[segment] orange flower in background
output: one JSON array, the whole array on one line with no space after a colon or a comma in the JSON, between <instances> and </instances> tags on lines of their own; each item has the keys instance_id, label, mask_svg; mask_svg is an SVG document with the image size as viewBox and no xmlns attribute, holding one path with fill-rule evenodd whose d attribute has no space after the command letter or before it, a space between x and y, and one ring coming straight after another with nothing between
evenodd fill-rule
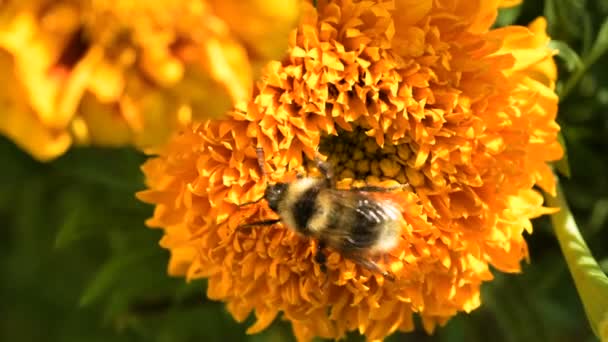
<instances>
[{"instance_id":1,"label":"orange flower in background","mask_svg":"<svg viewBox=\"0 0 608 342\"><path fill-rule=\"evenodd\" d=\"M258 319L248 333L263 331L278 315L291 322L299 341L315 337L338 338L355 329L371 340L382 339L395 331L413 331L413 314L419 314L428 333L461 311L469 312L480 305L479 285L492 279L490 266L504 272L518 272L528 252L522 232L531 230L530 219L551 211L542 206L542 198L533 186L554 192L554 180L547 162L560 159L562 151L557 139L557 97L553 91L555 73L542 18L529 28L516 26L489 30L498 7L453 0L427 1L356 1L345 0L306 5L304 18L291 38L288 58L268 64L249 104L231 111L228 119L195 123L176 136L157 157L151 159L143 166L149 189L138 194L139 198L156 206L148 225L165 230L161 245L171 251L169 274L208 279L208 297L226 302L230 313L241 322L253 311ZM326 275L313 260L317 242L297 235L281 223L270 226L241 227L245 224L276 217L265 202L240 207L263 196L266 183L290 181L296 173L317 174L312 160L318 150L333 167L340 187L390 183L409 184L400 194L404 221L399 245L379 262L396 277L392 283L332 251L328 255ZM264 149L269 180L264 178L256 160L256 146Z\"/></svg>"},{"instance_id":2,"label":"orange flower in background","mask_svg":"<svg viewBox=\"0 0 608 342\"><path fill-rule=\"evenodd\" d=\"M208 0L170 1L59 1L32 0L1 2L0 7L0 67L5 83L12 85L0 93L4 110L0 118L0 131L38 159L49 160L62 154L73 143L115 146L133 144L141 148L155 147L165 142L176 127L195 118L219 117L236 103L250 98L253 79L265 63L284 54L289 32L295 27L299 13L298 1L270 1L248 0L228 5L223 1Z\"/></svg>"}]
</instances>

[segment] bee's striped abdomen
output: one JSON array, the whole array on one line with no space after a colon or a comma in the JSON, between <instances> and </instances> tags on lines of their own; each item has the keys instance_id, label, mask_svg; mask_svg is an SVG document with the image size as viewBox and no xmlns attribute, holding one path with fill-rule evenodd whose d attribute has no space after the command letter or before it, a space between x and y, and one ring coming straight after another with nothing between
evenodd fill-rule
<instances>
[{"instance_id":1,"label":"bee's striped abdomen","mask_svg":"<svg viewBox=\"0 0 608 342\"><path fill-rule=\"evenodd\" d=\"M324 235L330 237L328 244L337 249L346 252L377 251L386 251L397 243L399 231L396 213L388 203L379 202L359 193L350 193L347 200L334 203L326 223L326 231Z\"/></svg>"}]
</instances>

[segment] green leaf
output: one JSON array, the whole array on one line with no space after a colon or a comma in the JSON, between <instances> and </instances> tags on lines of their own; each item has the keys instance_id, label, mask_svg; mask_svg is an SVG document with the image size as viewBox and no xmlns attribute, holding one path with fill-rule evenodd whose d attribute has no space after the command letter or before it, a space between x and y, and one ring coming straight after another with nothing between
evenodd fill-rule
<instances>
[{"instance_id":1,"label":"green leaf","mask_svg":"<svg viewBox=\"0 0 608 342\"><path fill-rule=\"evenodd\" d=\"M60 249L64 248L73 242L80 240L84 236L86 235L81 228L82 228L82 210L79 206L70 213L65 218L58 231L56 235L55 241L54 245L56 249Z\"/></svg>"},{"instance_id":2,"label":"green leaf","mask_svg":"<svg viewBox=\"0 0 608 342\"><path fill-rule=\"evenodd\" d=\"M559 207L560 211L551 216L557 238L571 274L574 279L575 285L593 332L603 341L608 340L608 277L603 272L598 263L593 257L579 230L566 201L560 185L558 182L557 194L556 198L546 194L547 203L551 206Z\"/></svg>"},{"instance_id":3,"label":"green leaf","mask_svg":"<svg viewBox=\"0 0 608 342\"><path fill-rule=\"evenodd\" d=\"M608 49L608 17L603 22L601 26L597 36L595 42L588 55L585 59L587 65L587 69L591 65L595 63Z\"/></svg>"},{"instance_id":4,"label":"green leaf","mask_svg":"<svg viewBox=\"0 0 608 342\"><path fill-rule=\"evenodd\" d=\"M193 281L185 282L181 283L178 287L174 289L175 293L174 294L174 298L176 302L183 301L183 300L196 294L199 294L201 299L206 297L206 290L207 286L206 281L202 280L191 280Z\"/></svg>"},{"instance_id":5,"label":"green leaf","mask_svg":"<svg viewBox=\"0 0 608 342\"><path fill-rule=\"evenodd\" d=\"M468 336L465 335L465 322L461 319L457 319L461 317L457 317L451 320L450 320L446 327L438 331L442 341L445 342L455 342L469 340L467 341L476 340L480 339L472 339Z\"/></svg>"},{"instance_id":6,"label":"green leaf","mask_svg":"<svg viewBox=\"0 0 608 342\"><path fill-rule=\"evenodd\" d=\"M580 69L584 66L582 61L578 54L566 43L561 41L552 40L549 44L550 48L558 50L559 54L558 55L565 63L566 69L571 72Z\"/></svg>"},{"instance_id":7,"label":"green leaf","mask_svg":"<svg viewBox=\"0 0 608 342\"><path fill-rule=\"evenodd\" d=\"M586 236L591 237L600 232L602 228L606 227L606 224L608 220L608 198L604 198L596 202L593 207L588 225L588 229L586 231Z\"/></svg>"},{"instance_id":8,"label":"green leaf","mask_svg":"<svg viewBox=\"0 0 608 342\"><path fill-rule=\"evenodd\" d=\"M545 3L544 14L548 22L552 27L551 32L558 30L563 32L570 37L579 37L582 32L581 24L583 20L585 7L583 3L579 1L561 0L547 0Z\"/></svg>"},{"instance_id":9,"label":"green leaf","mask_svg":"<svg viewBox=\"0 0 608 342\"><path fill-rule=\"evenodd\" d=\"M601 268L605 273L608 272L608 258L606 258L602 260L601 259L600 264L599 262Z\"/></svg>"},{"instance_id":10,"label":"green leaf","mask_svg":"<svg viewBox=\"0 0 608 342\"><path fill-rule=\"evenodd\" d=\"M121 149L95 148L75 148L52 164L52 166L61 174L90 184L99 185L115 191L128 192L135 192L143 186L142 177L139 167L143 161L143 155L135 150L125 148Z\"/></svg>"},{"instance_id":11,"label":"green leaf","mask_svg":"<svg viewBox=\"0 0 608 342\"><path fill-rule=\"evenodd\" d=\"M561 88L559 92L560 100L561 101L567 97L571 91L579 82L586 72L608 49L608 17L603 22L597 36L592 48L588 54L583 56L582 60L583 64L581 68L575 69L574 71Z\"/></svg>"},{"instance_id":12,"label":"green leaf","mask_svg":"<svg viewBox=\"0 0 608 342\"><path fill-rule=\"evenodd\" d=\"M593 43L594 38L593 21L589 13L585 13L583 23L582 22L583 28L583 34L581 38L582 44L579 55L588 55L590 49Z\"/></svg>"},{"instance_id":13,"label":"green leaf","mask_svg":"<svg viewBox=\"0 0 608 342\"><path fill-rule=\"evenodd\" d=\"M85 306L89 305L99 298L108 293L120 278L129 271L127 270L139 262L151 256L151 253L137 253L130 255L121 255L111 259L99 270L93 279L84 291L80 299L80 305Z\"/></svg>"},{"instance_id":14,"label":"green leaf","mask_svg":"<svg viewBox=\"0 0 608 342\"><path fill-rule=\"evenodd\" d=\"M499 9L497 18L495 22L494 27L502 27L514 24L520 15L522 10L522 5L512 7L508 8L503 8Z\"/></svg>"}]
</instances>

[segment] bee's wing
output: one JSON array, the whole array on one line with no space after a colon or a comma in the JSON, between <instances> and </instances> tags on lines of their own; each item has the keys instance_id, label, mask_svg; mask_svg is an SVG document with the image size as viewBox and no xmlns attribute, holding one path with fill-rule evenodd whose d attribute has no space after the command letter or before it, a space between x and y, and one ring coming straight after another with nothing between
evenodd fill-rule
<instances>
[{"instance_id":1,"label":"bee's wing","mask_svg":"<svg viewBox=\"0 0 608 342\"><path fill-rule=\"evenodd\" d=\"M395 202L391 201L388 197L377 194L366 192L335 190L330 190L329 195L336 210L342 210L345 216L350 216L340 220L340 224L351 226L331 227L326 233L333 239L340 242L335 244L341 249L345 251L354 251L359 250L364 251L371 247L376 241L376 233L375 229L380 225L388 221L398 220L401 215L400 208Z\"/></svg>"},{"instance_id":2,"label":"bee's wing","mask_svg":"<svg viewBox=\"0 0 608 342\"><path fill-rule=\"evenodd\" d=\"M380 193L353 191L331 190L331 197L335 206L355 214L344 214L350 218L341 223L351 223L352 227L331 227L327 230L328 238L339 242L334 245L344 257L369 270L374 273L378 273L391 281L395 279L393 274L385 270L373 260L369 254L371 247L378 243L378 227L388 221L396 220L401 217L400 205Z\"/></svg>"},{"instance_id":3,"label":"bee's wing","mask_svg":"<svg viewBox=\"0 0 608 342\"><path fill-rule=\"evenodd\" d=\"M350 191L332 190L331 193L332 198L339 205L350 210L353 210L360 215L367 221L372 224L379 224L386 221L399 219L401 216L401 206L397 201L397 197L389 193L379 192L358 191L348 190Z\"/></svg>"}]
</instances>

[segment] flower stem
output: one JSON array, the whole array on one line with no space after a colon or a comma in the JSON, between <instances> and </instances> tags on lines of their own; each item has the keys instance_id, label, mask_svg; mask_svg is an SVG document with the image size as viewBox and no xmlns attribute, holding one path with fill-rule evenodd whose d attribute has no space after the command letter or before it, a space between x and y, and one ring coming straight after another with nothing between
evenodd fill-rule
<instances>
[{"instance_id":1,"label":"flower stem","mask_svg":"<svg viewBox=\"0 0 608 342\"><path fill-rule=\"evenodd\" d=\"M560 211L552 215L551 220L561 248L581 299L588 319L595 335L599 337L602 342L608 341L608 278L592 255L579 230L568 206L561 187L558 182L556 198L546 193L545 195L548 205L554 207L559 207Z\"/></svg>"}]
</instances>

